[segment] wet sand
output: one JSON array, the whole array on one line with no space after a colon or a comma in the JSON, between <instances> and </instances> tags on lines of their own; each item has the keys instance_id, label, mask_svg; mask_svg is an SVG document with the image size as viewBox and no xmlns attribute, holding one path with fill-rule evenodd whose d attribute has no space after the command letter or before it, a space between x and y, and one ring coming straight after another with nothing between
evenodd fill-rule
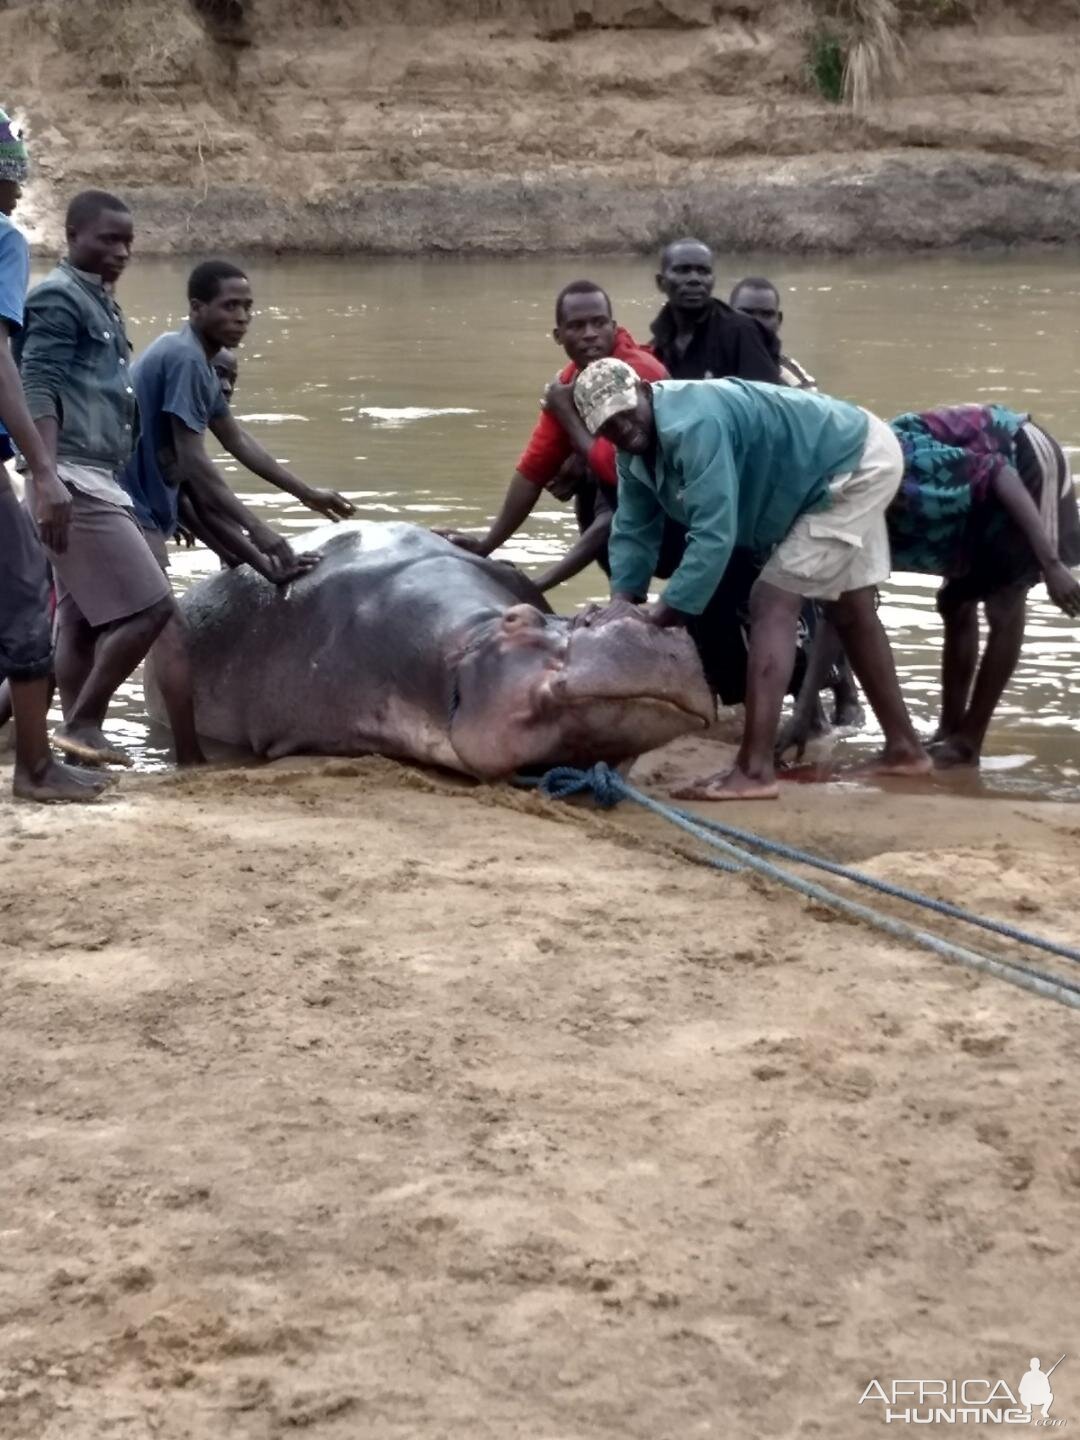
<instances>
[{"instance_id":1,"label":"wet sand","mask_svg":"<svg viewBox=\"0 0 1080 1440\"><path fill-rule=\"evenodd\" d=\"M298 1434L371 1440L846 1437L876 1432L883 1420L856 1402L871 1377L1001 1375L1014 1387L1031 1356L1069 1351L1080 1317L1071 1261L1080 1188L1080 1015L883 938L758 880L687 863L653 819L626 806L609 816L498 787L479 788L376 761L303 761L187 777L130 776L91 812L12 805L0 770L0 1064L2 1072L0 1437L91 1440L109 1436L261 1440ZM787 786L778 805L725 806L723 816L1075 943L1080 894L1075 806L970 798L930 784L917 790ZM659 788L719 758L686 741L642 762L635 776ZM1067 1361L1055 1375L1055 1417L1080 1417L1080 1365Z\"/></svg>"}]
</instances>

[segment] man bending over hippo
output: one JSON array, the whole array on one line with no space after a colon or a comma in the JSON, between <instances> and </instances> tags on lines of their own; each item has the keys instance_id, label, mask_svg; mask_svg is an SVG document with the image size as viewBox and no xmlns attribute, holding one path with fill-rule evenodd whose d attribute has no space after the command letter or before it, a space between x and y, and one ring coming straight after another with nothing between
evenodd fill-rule
<instances>
[{"instance_id":1,"label":"man bending over hippo","mask_svg":"<svg viewBox=\"0 0 1080 1440\"><path fill-rule=\"evenodd\" d=\"M559 500L575 499L581 539L538 583L544 591L579 571L604 551L614 502L614 454L607 442L595 442L584 428L572 403L559 403L559 388L570 386L583 367L598 359L613 356L630 365L635 373L647 380L666 378L667 372L655 356L638 345L627 330L615 322L610 298L600 286L589 280L577 280L564 287L556 298L554 340L563 347L569 362L557 377L507 489L500 511L483 537L441 528L437 532L472 553L486 558L514 535L532 512L545 486Z\"/></svg>"},{"instance_id":2,"label":"man bending over hippo","mask_svg":"<svg viewBox=\"0 0 1080 1440\"><path fill-rule=\"evenodd\" d=\"M1080 520L1068 461L1059 444L1027 415L998 406L963 405L900 415L890 423L903 448L903 480L886 516L894 569L943 577L936 604L944 622L941 715L929 748L937 767L978 766L991 718L1017 665L1024 641L1027 593L1041 578L1051 599L1067 616L1080 616L1080 585L1068 567L1080 564ZM787 728L787 740L801 750L812 732L812 717L802 695ZM833 662L827 649L816 647L810 666L815 678ZM978 610L984 607L989 637L980 660Z\"/></svg>"},{"instance_id":3,"label":"man bending over hippo","mask_svg":"<svg viewBox=\"0 0 1080 1440\"><path fill-rule=\"evenodd\" d=\"M737 545L769 557L752 591L745 730L734 766L677 792L685 799L772 799L778 794L773 751L784 696L795 658L797 620L803 597L820 600L842 636L855 671L884 732L885 746L876 768L880 774L923 775L932 767L904 704L887 638L875 611L875 589L890 573L885 511L899 486L903 467L899 443L885 422L859 407L807 391L735 380L643 383L626 364L607 358L588 367L575 382L575 402L590 433L609 439L617 447L620 496L610 541L612 601L583 621L597 626L625 614L659 627L682 626L707 606ZM666 515L688 527L685 556L658 602L645 605Z\"/></svg>"}]
</instances>

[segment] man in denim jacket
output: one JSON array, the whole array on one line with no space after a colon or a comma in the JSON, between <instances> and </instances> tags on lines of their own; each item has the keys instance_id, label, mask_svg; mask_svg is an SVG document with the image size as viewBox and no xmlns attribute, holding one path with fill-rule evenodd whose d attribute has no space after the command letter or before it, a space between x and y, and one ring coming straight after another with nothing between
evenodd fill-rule
<instances>
[{"instance_id":1,"label":"man in denim jacket","mask_svg":"<svg viewBox=\"0 0 1080 1440\"><path fill-rule=\"evenodd\" d=\"M87 764L130 763L129 757L107 741L101 730L113 694L141 662L175 608L170 586L133 514L131 499L115 478L131 455L138 424L136 400L130 378L131 348L113 290L131 257L133 220L125 203L104 191L86 191L73 199L66 214L67 256L27 297L25 324L15 346L29 411L73 503L66 550L50 550L48 535L42 535L56 579L57 609L56 673L65 722L53 738L58 747ZM173 734L194 736L193 717L176 716Z\"/></svg>"}]
</instances>

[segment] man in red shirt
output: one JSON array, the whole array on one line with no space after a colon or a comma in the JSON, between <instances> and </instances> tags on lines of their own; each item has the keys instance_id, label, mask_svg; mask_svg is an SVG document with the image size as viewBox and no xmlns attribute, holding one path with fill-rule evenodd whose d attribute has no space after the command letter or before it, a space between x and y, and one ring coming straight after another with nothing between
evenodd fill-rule
<instances>
[{"instance_id":1,"label":"man in red shirt","mask_svg":"<svg viewBox=\"0 0 1080 1440\"><path fill-rule=\"evenodd\" d=\"M485 557L505 543L520 528L537 503L543 488L552 486L566 462L578 456L599 483L613 492L606 506L598 506L598 516L566 558L576 555L579 569L588 561L577 555L578 547L592 536L591 546L598 552L606 538L605 513L611 520L607 506L614 506L615 454L611 443L591 437L571 404L552 407L547 401L511 479L500 511L483 537L446 529L438 531L458 546ZM553 387L565 387L568 395L579 371L596 359L612 357L625 361L645 380L667 379L667 371L652 353L637 345L630 333L615 322L608 293L590 280L577 280L564 287L556 299L554 338L564 349L570 363L561 371ZM543 577L543 588L550 588L559 578ZM559 499L571 497L560 489L552 489Z\"/></svg>"}]
</instances>

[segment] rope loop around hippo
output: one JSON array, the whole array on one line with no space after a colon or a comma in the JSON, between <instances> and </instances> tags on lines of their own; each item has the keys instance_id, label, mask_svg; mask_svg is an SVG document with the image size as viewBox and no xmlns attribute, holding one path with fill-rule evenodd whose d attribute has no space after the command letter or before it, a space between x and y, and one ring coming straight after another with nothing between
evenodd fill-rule
<instances>
[{"instance_id":1,"label":"rope loop around hippo","mask_svg":"<svg viewBox=\"0 0 1080 1440\"><path fill-rule=\"evenodd\" d=\"M628 799L694 837L712 852L702 857L713 867L732 874L748 869L903 941L924 947L953 963L993 976L1044 997L1080 1010L1080 983L1016 959L1000 958L969 949L848 898L768 861L756 850L824 871L882 894L1080 964L1080 950L988 918L783 843L670 806L643 793L603 762L585 770L565 766L552 769L540 778L518 777L517 784L536 787L547 797L563 800L591 792L598 806L607 810Z\"/></svg>"}]
</instances>

